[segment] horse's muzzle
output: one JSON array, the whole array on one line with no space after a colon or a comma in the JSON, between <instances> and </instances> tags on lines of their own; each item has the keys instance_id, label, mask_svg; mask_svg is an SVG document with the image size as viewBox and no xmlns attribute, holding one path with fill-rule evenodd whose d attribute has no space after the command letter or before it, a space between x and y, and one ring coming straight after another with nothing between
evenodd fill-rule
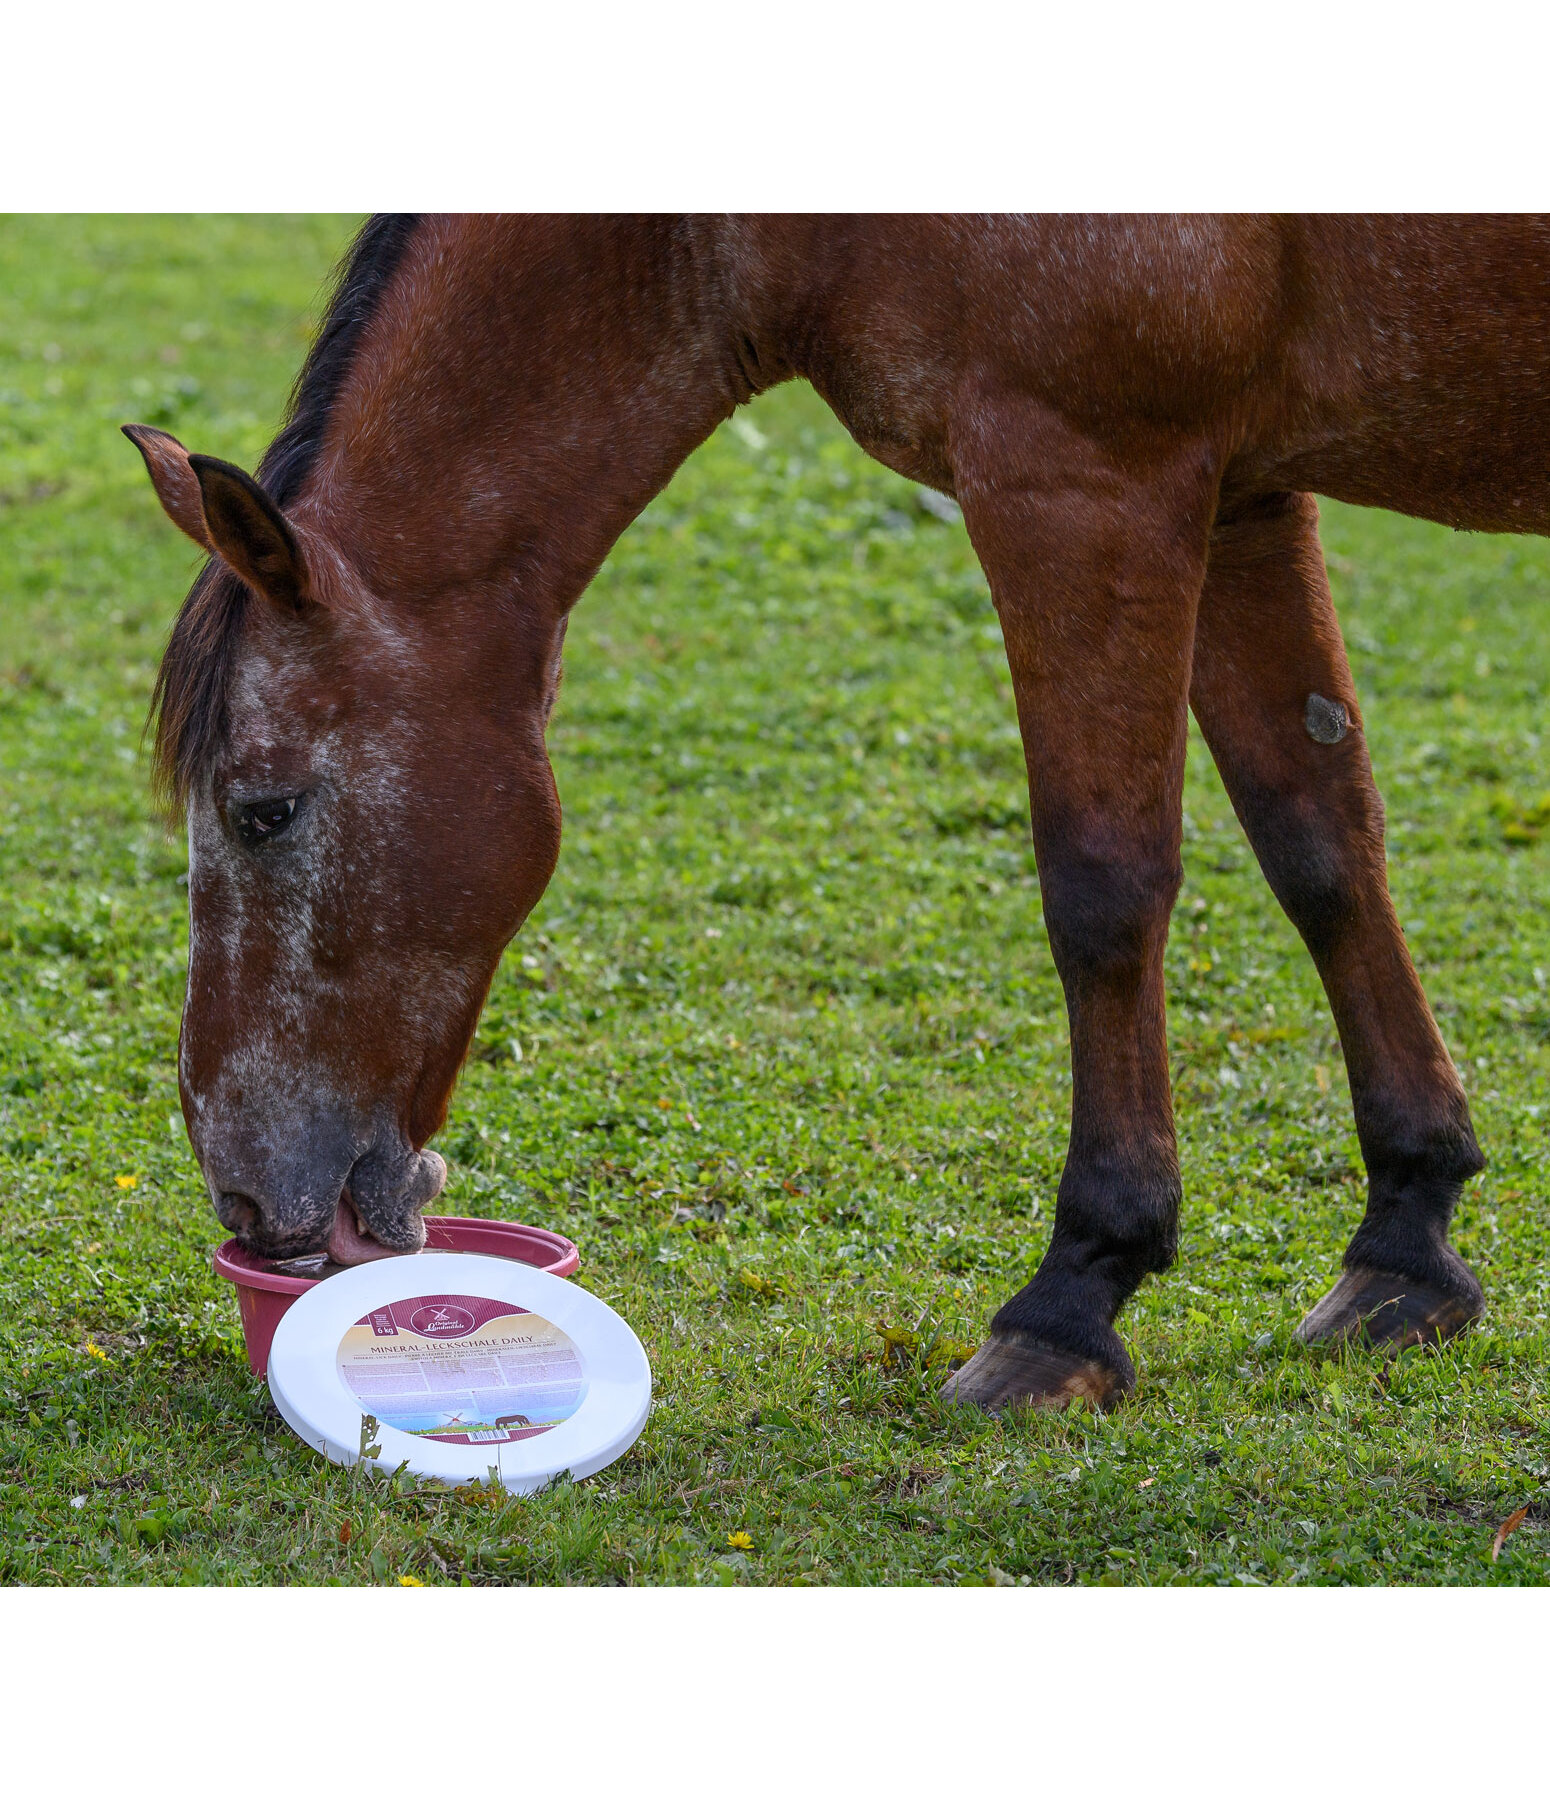
<instances>
[{"instance_id":1,"label":"horse's muzzle","mask_svg":"<svg viewBox=\"0 0 1550 1800\"><path fill-rule=\"evenodd\" d=\"M207 1170L216 1215L248 1251L271 1261L328 1251L337 1262L355 1263L386 1255L417 1253L425 1244L425 1227L420 1212L442 1190L447 1174L444 1159L433 1151L414 1151L394 1132L354 1159L323 1156L310 1166L273 1169L256 1181L254 1169Z\"/></svg>"}]
</instances>

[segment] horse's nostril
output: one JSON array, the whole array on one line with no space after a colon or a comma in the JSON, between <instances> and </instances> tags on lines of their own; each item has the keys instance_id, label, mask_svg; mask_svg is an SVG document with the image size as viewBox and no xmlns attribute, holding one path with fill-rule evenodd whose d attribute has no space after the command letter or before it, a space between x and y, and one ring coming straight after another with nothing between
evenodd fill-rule
<instances>
[{"instance_id":1,"label":"horse's nostril","mask_svg":"<svg viewBox=\"0 0 1550 1800\"><path fill-rule=\"evenodd\" d=\"M223 1192L217 1210L223 1224L238 1234L251 1231L259 1224L260 1216L257 1206L246 1196L239 1193Z\"/></svg>"}]
</instances>

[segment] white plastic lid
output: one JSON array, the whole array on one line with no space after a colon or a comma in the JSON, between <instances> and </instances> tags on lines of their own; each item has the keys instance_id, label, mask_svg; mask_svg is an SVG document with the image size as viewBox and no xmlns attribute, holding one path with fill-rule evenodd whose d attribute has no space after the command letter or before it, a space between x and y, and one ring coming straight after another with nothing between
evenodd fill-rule
<instances>
[{"instance_id":1,"label":"white plastic lid","mask_svg":"<svg viewBox=\"0 0 1550 1800\"><path fill-rule=\"evenodd\" d=\"M279 1323L268 1358L268 1386L284 1419L303 1440L336 1463L353 1464L376 1443L375 1467L386 1474L406 1465L410 1472L455 1484L495 1478L512 1493L529 1493L563 1472L578 1480L610 1464L636 1440L648 1415L652 1379L645 1352L629 1325L603 1302L577 1285L520 1263L476 1254L446 1253L430 1257L403 1256L354 1266L318 1283L296 1300Z\"/></svg>"}]
</instances>

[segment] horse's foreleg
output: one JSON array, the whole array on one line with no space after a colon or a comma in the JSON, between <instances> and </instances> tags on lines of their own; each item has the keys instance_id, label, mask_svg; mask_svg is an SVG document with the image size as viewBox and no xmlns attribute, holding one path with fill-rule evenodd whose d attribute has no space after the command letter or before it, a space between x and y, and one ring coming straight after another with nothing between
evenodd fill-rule
<instances>
[{"instance_id":1,"label":"horse's foreleg","mask_svg":"<svg viewBox=\"0 0 1550 1800\"><path fill-rule=\"evenodd\" d=\"M1480 1315L1484 1305L1476 1277L1446 1242L1448 1224L1463 1182L1482 1167L1461 1084L1439 1035L1400 931L1387 888L1381 801L1374 783L1350 672L1328 589L1312 498L1296 494L1268 502L1215 534L1197 625L1192 704L1231 798L1271 887L1308 946L1326 988L1342 1044L1369 1183L1367 1212L1345 1255L1345 1275L1299 1327L1304 1339L1323 1341L1361 1334L1398 1344L1443 1338Z\"/></svg>"},{"instance_id":2,"label":"horse's foreleg","mask_svg":"<svg viewBox=\"0 0 1550 1800\"><path fill-rule=\"evenodd\" d=\"M1067 438L1040 479L983 487L960 476L957 488L1002 621L1029 771L1032 821L1045 919L1071 1022L1072 1092L1070 1140L1048 1251L1030 1283L995 1315L989 1340L943 1389L946 1397L986 1406L1061 1405L1080 1396L1102 1407L1133 1386L1134 1370L1113 1322L1146 1273L1166 1268L1176 1252L1179 1186L1165 1037L1162 952L1180 877L1181 804L1191 643L1214 496L1201 456L1136 475Z\"/></svg>"}]
</instances>

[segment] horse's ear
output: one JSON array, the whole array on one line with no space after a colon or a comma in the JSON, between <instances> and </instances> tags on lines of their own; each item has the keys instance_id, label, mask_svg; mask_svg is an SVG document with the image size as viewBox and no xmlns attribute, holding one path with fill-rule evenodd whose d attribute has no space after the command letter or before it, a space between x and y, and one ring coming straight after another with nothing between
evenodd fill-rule
<instances>
[{"instance_id":1,"label":"horse's ear","mask_svg":"<svg viewBox=\"0 0 1550 1800\"><path fill-rule=\"evenodd\" d=\"M212 548L246 583L275 602L300 611L312 597L312 585L304 553L282 512L254 479L236 465L196 453L187 459L197 480L204 520Z\"/></svg>"},{"instance_id":2,"label":"horse's ear","mask_svg":"<svg viewBox=\"0 0 1550 1800\"><path fill-rule=\"evenodd\" d=\"M312 596L305 556L283 515L255 480L235 465L207 456L191 455L175 437L153 427L133 423L121 429L140 451L161 504L172 521L205 550L217 555L252 587L278 603L300 610Z\"/></svg>"},{"instance_id":3,"label":"horse's ear","mask_svg":"<svg viewBox=\"0 0 1550 1800\"><path fill-rule=\"evenodd\" d=\"M156 493L166 513L181 530L207 552L214 549L207 530L199 483L184 445L168 433L143 424L128 424L122 427L123 433L140 451Z\"/></svg>"}]
</instances>

